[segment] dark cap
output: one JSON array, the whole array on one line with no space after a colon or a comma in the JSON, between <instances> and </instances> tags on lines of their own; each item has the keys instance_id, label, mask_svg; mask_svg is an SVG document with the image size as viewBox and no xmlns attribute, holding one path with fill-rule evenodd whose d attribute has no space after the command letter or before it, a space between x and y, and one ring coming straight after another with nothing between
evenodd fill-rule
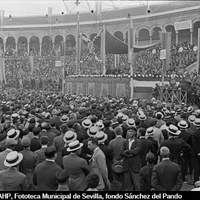
<instances>
[{"instance_id":1,"label":"dark cap","mask_svg":"<svg viewBox=\"0 0 200 200\"><path fill-rule=\"evenodd\" d=\"M41 145L47 145L49 141L49 140L47 136L42 136L41 138L40 136L40 141Z\"/></svg>"},{"instance_id":2,"label":"dark cap","mask_svg":"<svg viewBox=\"0 0 200 200\"><path fill-rule=\"evenodd\" d=\"M49 146L51 147L46 148L44 153L45 153L46 158L50 158L54 157L54 156L56 152L56 148L53 146Z\"/></svg>"}]
</instances>

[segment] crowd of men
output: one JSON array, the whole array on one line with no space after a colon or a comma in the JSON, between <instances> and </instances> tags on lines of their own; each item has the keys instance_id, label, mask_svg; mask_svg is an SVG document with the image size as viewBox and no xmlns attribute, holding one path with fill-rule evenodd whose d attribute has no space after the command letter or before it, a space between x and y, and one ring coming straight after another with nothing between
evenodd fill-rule
<instances>
[{"instance_id":1,"label":"crowd of men","mask_svg":"<svg viewBox=\"0 0 200 200\"><path fill-rule=\"evenodd\" d=\"M0 143L0 191L105 191L180 191L185 181L197 187L199 186L200 166L200 110L184 103L180 105L168 104L152 98L148 100L138 100L123 98L118 99L113 97L98 97L87 95L82 95L41 92L30 90L7 89L3 91L0 97L1 106Z\"/></svg>"}]
</instances>

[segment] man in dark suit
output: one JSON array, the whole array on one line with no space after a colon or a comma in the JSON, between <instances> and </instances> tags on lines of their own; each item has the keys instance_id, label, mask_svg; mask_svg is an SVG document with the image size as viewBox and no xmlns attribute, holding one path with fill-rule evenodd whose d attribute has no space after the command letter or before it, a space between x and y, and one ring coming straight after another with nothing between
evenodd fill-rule
<instances>
[{"instance_id":1,"label":"man in dark suit","mask_svg":"<svg viewBox=\"0 0 200 200\"><path fill-rule=\"evenodd\" d=\"M22 161L23 157L23 155L22 154L17 152L18 151L13 151L9 153L8 153L4 161L4 164L7 169L0 171L0 191L26 191L27 189L25 180L26 176L22 173L18 171L18 166L21 161Z\"/></svg>"},{"instance_id":2,"label":"man in dark suit","mask_svg":"<svg viewBox=\"0 0 200 200\"><path fill-rule=\"evenodd\" d=\"M150 153L147 153L146 157L147 165L142 168L141 167L140 174L140 191L151 191L152 189L151 183L152 171L154 167L154 163L155 157L153 153L149 152Z\"/></svg>"},{"instance_id":3,"label":"man in dark suit","mask_svg":"<svg viewBox=\"0 0 200 200\"><path fill-rule=\"evenodd\" d=\"M111 148L105 145L105 141L106 141L108 137L107 134L102 131L100 131L96 134L96 138L97 138L99 143L99 147L103 152L105 155L106 159L106 163L108 170L108 177L111 182L113 180L112 171L112 163L113 157Z\"/></svg>"},{"instance_id":4,"label":"man in dark suit","mask_svg":"<svg viewBox=\"0 0 200 200\"><path fill-rule=\"evenodd\" d=\"M81 154L81 148L83 145L81 142L80 144L78 140L72 141L74 142L69 143L67 150L70 154L63 157L63 164L64 168L69 174L69 187L70 191L83 191L86 189L87 185L86 181L86 177L89 173L89 167L86 160L78 156Z\"/></svg>"},{"instance_id":5,"label":"man in dark suit","mask_svg":"<svg viewBox=\"0 0 200 200\"><path fill-rule=\"evenodd\" d=\"M141 142L142 146L140 153L139 153L141 161L142 167L146 166L147 163L146 158L147 153L151 151L157 158L157 152L155 150L153 145L151 141L146 139L145 136L146 131L145 128L139 128L138 133L139 131L140 138L139 138Z\"/></svg>"},{"instance_id":6,"label":"man in dark suit","mask_svg":"<svg viewBox=\"0 0 200 200\"><path fill-rule=\"evenodd\" d=\"M116 138L110 141L109 146L111 149L113 157L113 163L115 163L117 161L122 159L122 156L120 155L123 150L124 152L124 145L123 145L126 140L126 139L122 137L123 131L122 127L119 126L114 129L114 130L116 137ZM113 171L113 179L116 180L120 181L123 186L124 184L124 174L122 173L117 173Z\"/></svg>"},{"instance_id":7,"label":"man in dark suit","mask_svg":"<svg viewBox=\"0 0 200 200\"><path fill-rule=\"evenodd\" d=\"M125 141L124 146L124 150L121 154L124 158L124 169L125 173L124 174L125 182L125 186L128 191L132 191L134 189L135 191L139 191L140 189L139 176L139 172L141 168L141 160L139 154L142 148L141 141L137 139L136 134L137 136L137 131L135 127L128 127L127 132L128 139Z\"/></svg>"},{"instance_id":8,"label":"man in dark suit","mask_svg":"<svg viewBox=\"0 0 200 200\"><path fill-rule=\"evenodd\" d=\"M48 141L49 143L48 137L44 136L43 135L40 139L41 147L41 149L39 149L33 153L37 154L36 155L37 159L37 164L41 163L41 162L45 161L46 157L45 158L45 153L44 153L46 148L48 147Z\"/></svg>"},{"instance_id":9,"label":"man in dark suit","mask_svg":"<svg viewBox=\"0 0 200 200\"><path fill-rule=\"evenodd\" d=\"M58 184L56 181L56 175L58 171L61 171L61 167L58 166L55 162L56 156L57 156L55 147L53 146L49 146L45 151L46 160L36 166L35 170L33 174L33 182L35 186L36 186L38 191L54 191L57 189L58 185Z\"/></svg>"},{"instance_id":10,"label":"man in dark suit","mask_svg":"<svg viewBox=\"0 0 200 200\"><path fill-rule=\"evenodd\" d=\"M33 128L32 133L33 131L33 138L31 140L30 150L34 152L35 151L41 148L41 146L39 136L41 130L38 126L37 128Z\"/></svg>"},{"instance_id":11,"label":"man in dark suit","mask_svg":"<svg viewBox=\"0 0 200 200\"><path fill-rule=\"evenodd\" d=\"M63 139L64 135L68 130L68 128L66 124L62 124L60 127L61 135L58 136L54 138L53 142L53 146L55 146L57 154L56 162L61 168L62 166L62 151L64 147L65 143Z\"/></svg>"},{"instance_id":12,"label":"man in dark suit","mask_svg":"<svg viewBox=\"0 0 200 200\"><path fill-rule=\"evenodd\" d=\"M185 152L189 152L191 151L191 147L183 140L179 138L178 139L178 134L179 136L180 132L176 126L172 125L170 125L168 129L169 137L169 139L162 142L160 147L165 146L169 148L170 152L170 160L180 165L182 161L183 158L182 157Z\"/></svg>"},{"instance_id":13,"label":"man in dark suit","mask_svg":"<svg viewBox=\"0 0 200 200\"><path fill-rule=\"evenodd\" d=\"M21 143L24 148L23 152L22 150L21 152L23 156L23 158L20 164L19 165L19 171L26 175L26 181L28 190L30 191L34 190L34 186L32 180L32 178L33 172L37 163L37 158L35 154L30 149L30 144L31 142L29 138L25 136L22 139Z\"/></svg>"},{"instance_id":14,"label":"man in dark suit","mask_svg":"<svg viewBox=\"0 0 200 200\"><path fill-rule=\"evenodd\" d=\"M152 175L151 184L155 191L180 191L180 190L182 186L182 178L181 171L180 167L169 159L170 151L168 147L163 146L160 150L160 154L162 158L162 162L156 165L153 169Z\"/></svg>"}]
</instances>

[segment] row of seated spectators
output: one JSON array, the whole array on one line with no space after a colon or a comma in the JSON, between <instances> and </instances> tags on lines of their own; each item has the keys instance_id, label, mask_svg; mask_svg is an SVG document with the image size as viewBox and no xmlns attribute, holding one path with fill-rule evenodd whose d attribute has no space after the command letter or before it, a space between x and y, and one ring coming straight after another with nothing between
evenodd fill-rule
<instances>
[{"instance_id":1,"label":"row of seated spectators","mask_svg":"<svg viewBox=\"0 0 200 200\"><path fill-rule=\"evenodd\" d=\"M30 78L31 76L38 77L50 77L61 76L62 71L55 67L56 53L55 51L48 51L51 49L51 45L42 44L42 56L39 56L37 45L30 45L32 53L34 55L34 68L32 71L31 68L30 59L26 51L26 45L22 44L23 45L18 45L18 56L15 50L13 50L12 46L7 46L5 54L6 59L5 60L6 77L7 81L14 79L18 79L22 77ZM177 74L184 74L186 67L193 63L197 60L197 51L195 51L194 45L190 45L186 42L184 43L171 46L170 65L168 69L168 74L174 72ZM140 52L136 54L136 62L135 60L136 67L134 67L134 73L147 75L151 74L156 75L161 74L162 64L160 58L160 50L161 48L158 44L154 49L150 49ZM81 55L80 70L80 74L89 75L97 75L103 73L103 68L99 53L97 52L89 54L89 49L85 49L85 50ZM128 59L127 55L119 55L116 60L115 56L110 54L111 55L106 55L106 67L107 69L106 74L130 74L130 68L128 63ZM76 48L68 46L66 52L65 61L65 65L66 75L73 75L77 73L76 64ZM114 63L117 59L117 64Z\"/></svg>"}]
</instances>

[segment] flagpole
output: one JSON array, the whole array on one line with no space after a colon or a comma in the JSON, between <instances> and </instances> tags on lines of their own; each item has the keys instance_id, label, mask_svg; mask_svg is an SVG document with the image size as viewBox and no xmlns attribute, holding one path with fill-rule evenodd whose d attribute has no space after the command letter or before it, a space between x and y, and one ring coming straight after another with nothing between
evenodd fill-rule
<instances>
[{"instance_id":1,"label":"flagpole","mask_svg":"<svg viewBox=\"0 0 200 200\"><path fill-rule=\"evenodd\" d=\"M103 32L101 34L101 56L103 67L103 75L107 74L106 73L106 62L105 55L106 57L105 53L106 55L105 48L105 40L106 34L105 36L106 33L105 32L106 28L105 30L105 25L103 25Z\"/></svg>"},{"instance_id":2,"label":"flagpole","mask_svg":"<svg viewBox=\"0 0 200 200\"><path fill-rule=\"evenodd\" d=\"M65 91L65 42L66 44L65 30L63 32L63 45L61 42L62 47L62 51L60 52L63 52L63 63L62 61L63 66L63 70L62 85L62 92L64 95Z\"/></svg>"},{"instance_id":3,"label":"flagpole","mask_svg":"<svg viewBox=\"0 0 200 200\"><path fill-rule=\"evenodd\" d=\"M129 35L128 42L129 40L128 54L130 66L130 77L131 75L130 84L130 90L131 88L130 98L133 99L133 88L134 90L133 85L133 48L135 47L133 47L135 39L134 40L133 32L133 28L132 19L130 15L130 22Z\"/></svg>"},{"instance_id":4,"label":"flagpole","mask_svg":"<svg viewBox=\"0 0 200 200\"><path fill-rule=\"evenodd\" d=\"M77 48L76 61L76 71L79 76L80 74L80 29L79 25L80 19L79 12L77 12L77 45L76 43L77 47L76 50Z\"/></svg>"}]
</instances>

